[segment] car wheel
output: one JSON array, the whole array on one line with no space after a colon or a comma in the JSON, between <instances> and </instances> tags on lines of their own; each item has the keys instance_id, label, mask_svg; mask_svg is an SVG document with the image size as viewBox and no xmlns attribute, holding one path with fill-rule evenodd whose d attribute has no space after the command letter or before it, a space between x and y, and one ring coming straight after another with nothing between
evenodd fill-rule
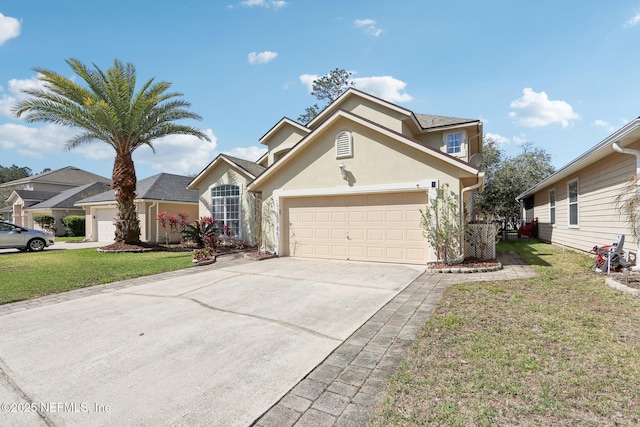
<instances>
[{"instance_id":1,"label":"car wheel","mask_svg":"<svg viewBox=\"0 0 640 427\"><path fill-rule=\"evenodd\" d=\"M28 242L28 250L34 252L41 251L45 248L46 244L46 243L43 239L35 238Z\"/></svg>"}]
</instances>

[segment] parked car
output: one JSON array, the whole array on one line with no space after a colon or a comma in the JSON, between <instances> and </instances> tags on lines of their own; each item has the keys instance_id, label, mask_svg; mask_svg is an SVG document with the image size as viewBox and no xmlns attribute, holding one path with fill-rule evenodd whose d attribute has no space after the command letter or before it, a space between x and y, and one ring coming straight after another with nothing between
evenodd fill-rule
<instances>
[{"instance_id":1,"label":"parked car","mask_svg":"<svg viewBox=\"0 0 640 427\"><path fill-rule=\"evenodd\" d=\"M55 243L54 234L40 230L30 229L26 228L4 221L0 221L0 249L11 248L15 248L24 251L41 251L46 247L53 245Z\"/></svg>"}]
</instances>

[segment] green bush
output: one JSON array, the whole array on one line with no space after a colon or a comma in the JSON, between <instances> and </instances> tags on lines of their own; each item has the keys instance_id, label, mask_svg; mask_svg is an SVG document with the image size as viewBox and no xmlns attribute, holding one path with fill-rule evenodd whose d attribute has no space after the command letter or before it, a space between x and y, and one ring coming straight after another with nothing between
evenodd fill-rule
<instances>
[{"instance_id":1,"label":"green bush","mask_svg":"<svg viewBox=\"0 0 640 427\"><path fill-rule=\"evenodd\" d=\"M36 215L33 217L33 221L39 225L42 229L51 232L55 232L55 219L53 216L49 215Z\"/></svg>"},{"instance_id":2,"label":"green bush","mask_svg":"<svg viewBox=\"0 0 640 427\"><path fill-rule=\"evenodd\" d=\"M70 215L61 219L64 225L68 235L72 237L85 235L85 216L74 215Z\"/></svg>"}]
</instances>

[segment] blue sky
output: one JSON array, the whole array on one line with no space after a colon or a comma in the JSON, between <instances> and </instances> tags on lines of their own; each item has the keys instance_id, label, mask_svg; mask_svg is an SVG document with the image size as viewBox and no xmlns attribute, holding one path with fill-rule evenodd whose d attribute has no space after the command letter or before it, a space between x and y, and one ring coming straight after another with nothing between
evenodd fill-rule
<instances>
[{"instance_id":1,"label":"blue sky","mask_svg":"<svg viewBox=\"0 0 640 427\"><path fill-rule=\"evenodd\" d=\"M74 0L0 0L0 166L29 166L33 172L73 165L109 177L114 157L105 143L94 143L71 152L63 151L64 142L76 131L49 125L34 125L11 117L11 107L21 96L20 89L38 83L33 67L43 67L73 77L64 60L71 57L108 69L115 58L136 65L139 82L152 78L173 82L172 89L180 92L204 120L192 123L212 136L212 144L182 136L157 140L155 155L145 146L134 154L139 179L161 172L196 174L220 152L254 160L265 151L257 140L284 116L295 119L317 100L310 95L310 81L338 67L352 72L356 87L419 113L483 119L485 133L501 142L507 155L518 154L525 140L548 151L556 168L564 165L640 114L640 0L608 2L588 0L581 2L559 1L516 2L511 0L450 2L415 0L392 1L280 0L190 0L181 2L158 0L111 0L105 3Z\"/></svg>"}]
</instances>

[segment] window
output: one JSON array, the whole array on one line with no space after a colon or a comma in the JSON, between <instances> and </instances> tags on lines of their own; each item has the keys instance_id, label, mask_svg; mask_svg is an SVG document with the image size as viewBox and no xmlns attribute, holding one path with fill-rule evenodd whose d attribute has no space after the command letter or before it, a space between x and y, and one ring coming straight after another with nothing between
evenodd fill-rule
<instances>
[{"instance_id":1,"label":"window","mask_svg":"<svg viewBox=\"0 0 640 427\"><path fill-rule=\"evenodd\" d=\"M568 182L567 187L568 195L567 199L568 203L569 219L568 225L572 228L576 228L579 226L578 217L578 180L577 179Z\"/></svg>"},{"instance_id":2,"label":"window","mask_svg":"<svg viewBox=\"0 0 640 427\"><path fill-rule=\"evenodd\" d=\"M556 189L551 189L553 190L549 190L549 211L550 223L553 227L555 225L556 203Z\"/></svg>"},{"instance_id":3,"label":"window","mask_svg":"<svg viewBox=\"0 0 640 427\"><path fill-rule=\"evenodd\" d=\"M458 156L465 156L464 136L463 132L455 132L453 133L448 133L444 135L444 142L446 146L446 152L451 155Z\"/></svg>"},{"instance_id":4,"label":"window","mask_svg":"<svg viewBox=\"0 0 640 427\"><path fill-rule=\"evenodd\" d=\"M335 139L336 153L336 158L340 158L353 157L353 143L352 134L347 131L342 131L337 134Z\"/></svg>"},{"instance_id":5,"label":"window","mask_svg":"<svg viewBox=\"0 0 640 427\"><path fill-rule=\"evenodd\" d=\"M212 216L216 221L221 229L221 234L226 234L232 237L240 237L240 216L241 212L240 191L239 186L227 184L212 188L211 194L212 198Z\"/></svg>"}]
</instances>

